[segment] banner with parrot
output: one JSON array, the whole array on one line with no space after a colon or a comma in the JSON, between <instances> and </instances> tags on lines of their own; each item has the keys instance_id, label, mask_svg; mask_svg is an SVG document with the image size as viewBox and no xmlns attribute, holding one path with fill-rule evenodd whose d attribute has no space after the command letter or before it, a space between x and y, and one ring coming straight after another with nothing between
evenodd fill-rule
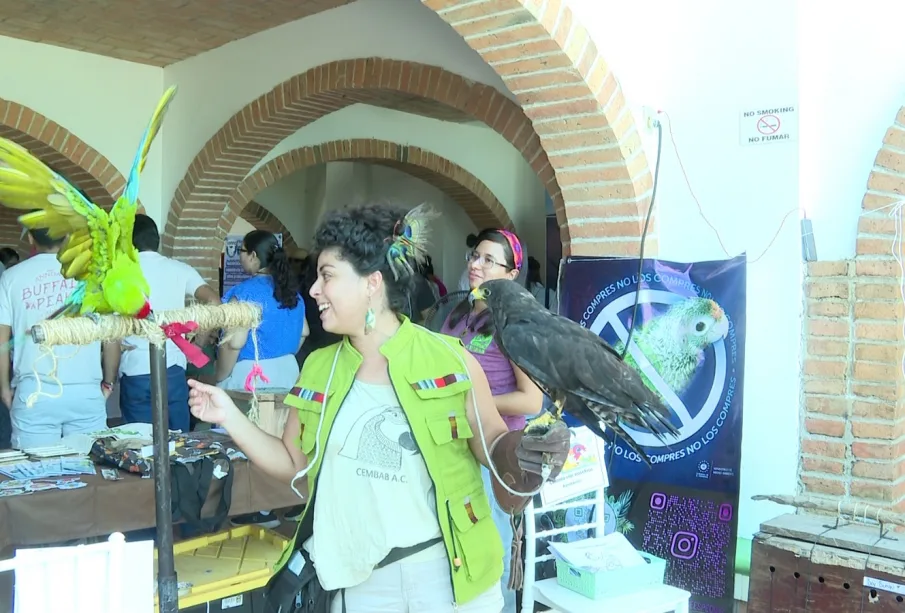
<instances>
[{"instance_id":1,"label":"banner with parrot","mask_svg":"<svg viewBox=\"0 0 905 613\"><path fill-rule=\"evenodd\" d=\"M638 316L625 361L640 371L646 386L666 404L680 436L664 441L649 432L628 426L624 429L651 461L650 468L623 439L607 445L606 456L610 479L606 513L607 529L622 532L637 548L667 560L666 582L693 593L692 610L720 613L733 611L742 426L746 300L746 255L725 261L682 263L654 259L568 258L563 266L560 287L560 313L597 334L621 353L631 328L633 310Z\"/></svg>"}]
</instances>

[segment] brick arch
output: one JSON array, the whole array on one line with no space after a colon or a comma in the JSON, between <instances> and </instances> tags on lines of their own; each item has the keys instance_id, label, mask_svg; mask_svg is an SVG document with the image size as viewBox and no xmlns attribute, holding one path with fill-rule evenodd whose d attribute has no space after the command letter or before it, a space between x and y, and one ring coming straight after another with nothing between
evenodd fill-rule
<instances>
[{"instance_id":1,"label":"brick arch","mask_svg":"<svg viewBox=\"0 0 905 613\"><path fill-rule=\"evenodd\" d=\"M477 227L494 226L512 228L513 224L506 210L486 185L463 168L444 158L421 148L374 139L353 139L332 141L292 150L269 161L244 179L225 199L226 205L216 212L219 220L215 236L200 241L196 238L177 239L176 251L180 258L193 265L203 275L215 275L226 233L249 205L255 205L253 198L263 190L295 172L319 164L338 161L360 161L391 167L427 182L446 194L464 210Z\"/></svg>"},{"instance_id":2,"label":"brick arch","mask_svg":"<svg viewBox=\"0 0 905 613\"><path fill-rule=\"evenodd\" d=\"M826 497L864 500L902 512L905 508L905 389L902 379L905 311L901 295L902 274L892 250L898 222L889 215L896 203L905 200L905 106L886 132L869 176L858 222L855 257L847 260L809 262L805 280L807 315L804 321L803 376L804 405L800 483L805 492ZM817 236L818 256L821 242ZM905 229L898 227L900 238Z\"/></svg>"},{"instance_id":3,"label":"brick arch","mask_svg":"<svg viewBox=\"0 0 905 613\"><path fill-rule=\"evenodd\" d=\"M466 42L500 75L518 100L517 104L492 87L470 81L438 67L374 57L330 62L289 79L242 108L209 140L190 165L173 198L168 215L165 245L176 257L191 257L175 245L199 239L197 228L218 222L217 203L279 142L315 120L354 103L386 104L386 96L427 99L467 114L498 132L524 156L553 200L561 231L565 255L623 255L636 253L642 220L649 203L652 180L635 123L617 81L586 32L563 3L553 2L540 9L536 0L489 0L476 4L468 0L421 0L462 35Z\"/></svg>"},{"instance_id":4,"label":"brick arch","mask_svg":"<svg viewBox=\"0 0 905 613\"><path fill-rule=\"evenodd\" d=\"M110 161L64 127L26 106L0 98L0 136L15 142L22 146L85 193L92 201L101 206L110 207L125 187L125 179ZM0 246L15 247L23 258L27 255L28 244L20 239L22 229L17 220L19 212L0 206Z\"/></svg>"},{"instance_id":5,"label":"brick arch","mask_svg":"<svg viewBox=\"0 0 905 613\"><path fill-rule=\"evenodd\" d=\"M289 252L297 248L297 244L291 234L282 222L272 213L259 203L252 200L241 210L239 216L250 224L256 229L263 230L276 234L282 234L283 245L285 250Z\"/></svg>"}]
</instances>

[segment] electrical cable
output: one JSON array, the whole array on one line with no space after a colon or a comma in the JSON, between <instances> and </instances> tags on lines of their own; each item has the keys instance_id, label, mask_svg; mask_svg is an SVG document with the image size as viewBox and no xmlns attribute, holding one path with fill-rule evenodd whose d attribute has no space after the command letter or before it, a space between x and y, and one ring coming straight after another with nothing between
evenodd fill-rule
<instances>
[{"instance_id":1,"label":"electrical cable","mask_svg":"<svg viewBox=\"0 0 905 613\"><path fill-rule=\"evenodd\" d=\"M659 119L653 119L654 125L658 131L656 160L654 170L651 198L640 238L639 261L634 304L632 310L631 320L627 337L620 358L624 361L630 346L637 321L637 314L640 298L644 261L645 244L654 208L659 180L662 151L663 126ZM608 475L617 443L617 439L614 431L610 444L609 457L604 461Z\"/></svg>"},{"instance_id":2,"label":"electrical cable","mask_svg":"<svg viewBox=\"0 0 905 613\"><path fill-rule=\"evenodd\" d=\"M645 246L647 235L652 217L659 180L659 175L661 158L663 130L662 124L658 119L653 120L658 132L657 149L657 154L654 171L653 182L650 204L645 219L640 239L639 259L638 274L636 286L635 299L632 311L631 322L624 348L620 357L624 361L627 354L636 324L637 311L639 304L643 270Z\"/></svg>"}]
</instances>

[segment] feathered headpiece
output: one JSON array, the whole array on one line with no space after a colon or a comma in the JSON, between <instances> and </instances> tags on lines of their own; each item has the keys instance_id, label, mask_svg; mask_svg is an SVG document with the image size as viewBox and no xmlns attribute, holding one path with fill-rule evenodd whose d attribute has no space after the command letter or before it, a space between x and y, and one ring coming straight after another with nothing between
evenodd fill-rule
<instances>
[{"instance_id":1,"label":"feathered headpiece","mask_svg":"<svg viewBox=\"0 0 905 613\"><path fill-rule=\"evenodd\" d=\"M422 265L428 255L427 246L429 235L428 220L434 217L435 213L426 202L413 209L401 220L395 226L393 236L389 237L390 245L387 252L387 260L396 280L404 274L413 275L415 271L409 260Z\"/></svg>"}]
</instances>

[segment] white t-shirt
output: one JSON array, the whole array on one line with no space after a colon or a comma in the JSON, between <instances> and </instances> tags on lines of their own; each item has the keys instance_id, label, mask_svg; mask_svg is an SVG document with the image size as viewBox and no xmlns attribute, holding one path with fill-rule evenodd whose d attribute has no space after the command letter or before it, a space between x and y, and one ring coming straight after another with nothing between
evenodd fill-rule
<instances>
[{"instance_id":1,"label":"white t-shirt","mask_svg":"<svg viewBox=\"0 0 905 613\"><path fill-rule=\"evenodd\" d=\"M166 257L151 251L139 252L139 260L142 271L150 287L150 301L153 311L161 311L184 308L186 304L186 297L193 297L198 288L206 283L197 271L189 265ZM120 374L128 376L146 375L150 373L149 345L147 340L136 337L129 337L125 341L135 349L124 349L120 365ZM171 341L166 341L167 367L178 366L185 368L187 363L184 353Z\"/></svg>"},{"instance_id":2,"label":"white t-shirt","mask_svg":"<svg viewBox=\"0 0 905 613\"><path fill-rule=\"evenodd\" d=\"M35 371L48 381L54 360L45 351L34 343L27 331L35 324L45 319L60 308L78 282L62 278L60 265L55 254L44 253L35 255L7 270L0 277L0 325L8 325L12 329L14 369L12 386L16 388L23 379L34 378ZM56 358L56 378L60 384L94 384L99 386L102 378L100 342L84 346L58 346L53 348L53 353Z\"/></svg>"},{"instance_id":3,"label":"white t-shirt","mask_svg":"<svg viewBox=\"0 0 905 613\"><path fill-rule=\"evenodd\" d=\"M314 563L319 580L326 590L354 587L368 580L375 566L394 548L410 547L441 536L434 487L392 386L368 384L355 381L336 417L329 438L318 478L312 537L304 545ZM440 544L422 552L445 557L447 552Z\"/></svg>"}]
</instances>

